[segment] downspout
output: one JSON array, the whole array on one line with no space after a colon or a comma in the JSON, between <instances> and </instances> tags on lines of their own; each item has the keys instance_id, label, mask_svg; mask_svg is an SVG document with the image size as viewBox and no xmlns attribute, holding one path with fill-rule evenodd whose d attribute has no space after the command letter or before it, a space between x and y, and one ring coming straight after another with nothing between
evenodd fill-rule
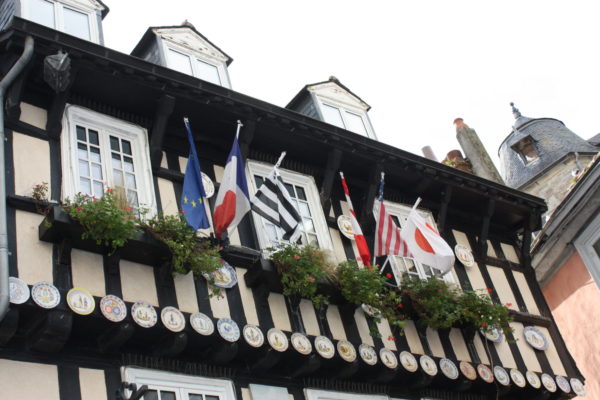
<instances>
[{"instance_id":1,"label":"downspout","mask_svg":"<svg viewBox=\"0 0 600 400\"><path fill-rule=\"evenodd\" d=\"M8 311L9 305L9 262L7 224L6 197L5 145L4 112L4 95L7 89L15 79L23 70L32 58L34 46L34 39L30 36L26 36L23 53L9 71L0 82L0 122L0 321L3 320Z\"/></svg>"}]
</instances>

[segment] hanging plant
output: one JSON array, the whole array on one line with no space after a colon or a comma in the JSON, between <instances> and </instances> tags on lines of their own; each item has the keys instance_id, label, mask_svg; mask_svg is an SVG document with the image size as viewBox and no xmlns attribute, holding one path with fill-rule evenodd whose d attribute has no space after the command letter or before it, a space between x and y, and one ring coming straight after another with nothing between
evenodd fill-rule
<instances>
[{"instance_id":1,"label":"hanging plant","mask_svg":"<svg viewBox=\"0 0 600 400\"><path fill-rule=\"evenodd\" d=\"M499 304L494 304L488 295L493 289L485 289L478 291L464 291L458 298L458 303L461 310L461 320L466 324L468 324L486 333L498 328L503 331L508 341L509 335L514 330L509 326L512 319L506 306Z\"/></svg>"}]
</instances>

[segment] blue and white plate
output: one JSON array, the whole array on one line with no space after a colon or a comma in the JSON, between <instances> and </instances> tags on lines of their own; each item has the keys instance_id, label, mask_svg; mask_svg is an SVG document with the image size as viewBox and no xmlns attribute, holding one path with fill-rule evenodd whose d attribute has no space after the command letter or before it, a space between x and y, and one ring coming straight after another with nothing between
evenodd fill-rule
<instances>
[{"instance_id":1,"label":"blue and white plate","mask_svg":"<svg viewBox=\"0 0 600 400\"><path fill-rule=\"evenodd\" d=\"M236 342L240 337L240 330L236 322L228 318L222 318L217 321L217 330L222 338L230 342Z\"/></svg>"},{"instance_id":2,"label":"blue and white plate","mask_svg":"<svg viewBox=\"0 0 600 400\"><path fill-rule=\"evenodd\" d=\"M205 314L200 312L197 312L190 315L190 324L195 331L200 334L204 336L209 336L213 334L214 330L214 324L210 317Z\"/></svg>"},{"instance_id":3,"label":"blue and white plate","mask_svg":"<svg viewBox=\"0 0 600 400\"><path fill-rule=\"evenodd\" d=\"M13 304L22 304L28 301L30 297L30 291L28 285L23 281L15 277L9 277L9 292L10 302Z\"/></svg>"},{"instance_id":4,"label":"blue and white plate","mask_svg":"<svg viewBox=\"0 0 600 400\"><path fill-rule=\"evenodd\" d=\"M46 282L39 282L34 284L31 290L31 296L35 303L39 306L46 309L51 309L57 306L60 302L61 297L59 290L55 286L50 283Z\"/></svg>"},{"instance_id":5,"label":"blue and white plate","mask_svg":"<svg viewBox=\"0 0 600 400\"><path fill-rule=\"evenodd\" d=\"M548 346L548 342L545 336L538 328L531 326L526 326L523 331L523 335L527 343L535 349L543 351L547 350Z\"/></svg>"},{"instance_id":6,"label":"blue and white plate","mask_svg":"<svg viewBox=\"0 0 600 400\"><path fill-rule=\"evenodd\" d=\"M222 266L216 271L209 273L203 273L204 278L208 281L214 280L211 283L220 288L225 288L225 289L234 287L237 283L237 276L235 270L231 265L226 262L224 262Z\"/></svg>"},{"instance_id":7,"label":"blue and white plate","mask_svg":"<svg viewBox=\"0 0 600 400\"><path fill-rule=\"evenodd\" d=\"M133 304L131 310L131 314L135 322L140 326L144 328L150 328L157 324L158 318L157 312L151 304L145 301L138 301Z\"/></svg>"}]
</instances>

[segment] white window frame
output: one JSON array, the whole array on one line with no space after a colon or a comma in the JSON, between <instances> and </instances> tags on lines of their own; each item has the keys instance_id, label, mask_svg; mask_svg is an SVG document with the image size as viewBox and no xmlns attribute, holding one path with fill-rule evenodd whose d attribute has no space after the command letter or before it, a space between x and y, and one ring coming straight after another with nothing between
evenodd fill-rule
<instances>
[{"instance_id":1,"label":"white window frame","mask_svg":"<svg viewBox=\"0 0 600 400\"><path fill-rule=\"evenodd\" d=\"M164 38L161 38L163 49L167 64L167 67L171 68L170 50L180 53L190 58L192 71L192 76L202 80L202 78L199 73L197 64L198 60L205 63L216 67L219 77L221 87L231 88L231 85L228 74L226 64L220 60L208 56L207 54L189 49L174 42L168 41Z\"/></svg>"},{"instance_id":2,"label":"white window frame","mask_svg":"<svg viewBox=\"0 0 600 400\"><path fill-rule=\"evenodd\" d=\"M133 383L137 384L138 388L143 385L148 385L148 389L159 390L167 390L175 392L177 400L187 400L187 397L182 397L191 392L198 391L205 395L219 396L221 400L236 400L234 385L231 380L210 378L146 369L134 367L121 367L121 377L124 382ZM132 393L128 391L129 396Z\"/></svg>"},{"instance_id":3,"label":"white window frame","mask_svg":"<svg viewBox=\"0 0 600 400\"><path fill-rule=\"evenodd\" d=\"M311 389L304 389L306 400L390 400L389 396L385 395L374 395L360 394L337 392L321 390Z\"/></svg>"},{"instance_id":4,"label":"white window frame","mask_svg":"<svg viewBox=\"0 0 600 400\"><path fill-rule=\"evenodd\" d=\"M285 183L304 187L310 210L313 214L313 218L315 229L319 243L319 247L324 250L333 251L333 246L328 227L321 204L318 190L313 177L308 175L301 174L290 170L278 168L282 178ZM254 175L268 176L273 169L273 165L251 160L247 160L247 177L251 198L253 198L258 188L254 179ZM272 246L264 228L261 216L252 211L254 223L259 241L260 248L264 250Z\"/></svg>"},{"instance_id":5,"label":"white window frame","mask_svg":"<svg viewBox=\"0 0 600 400\"><path fill-rule=\"evenodd\" d=\"M108 116L82 107L67 104L63 118L63 129L61 135L61 157L63 181L62 190L62 199L71 198L79 192L79 175L76 125L80 124L98 131L102 142L102 136L110 134L130 141L132 149L138 195L138 201L141 207L148 209L150 215L156 214L156 203L149 151L148 135L147 130L137 125ZM106 181L110 175L106 172L111 166L110 145L101 146L101 153L103 169L103 178L106 186L111 187L111 182Z\"/></svg>"},{"instance_id":6,"label":"white window frame","mask_svg":"<svg viewBox=\"0 0 600 400\"><path fill-rule=\"evenodd\" d=\"M66 33L64 25L64 8L68 8L87 15L90 34L90 42L99 43L99 31L97 15L97 10L89 1L61 0L45 0L54 4L54 18L55 26L52 28L60 31ZM22 6L22 14L25 19L31 19L31 2L28 0L21 0Z\"/></svg>"},{"instance_id":7,"label":"white window frame","mask_svg":"<svg viewBox=\"0 0 600 400\"><path fill-rule=\"evenodd\" d=\"M600 287L600 257L594 248L594 244L600 240L600 215L599 213L577 238L574 242L574 245L590 274L595 281L599 289Z\"/></svg>"},{"instance_id":8,"label":"white window frame","mask_svg":"<svg viewBox=\"0 0 600 400\"><path fill-rule=\"evenodd\" d=\"M348 128L349 124L346 118L346 113L354 114L361 118L366 131L366 137L368 137L377 140L376 136L367 113L362 109L358 107L354 107L346 103L342 103L328 97L317 95L319 106L319 111L323 117L324 122L330 123L324 119L323 112L323 106L325 105L336 108L339 110L344 126L342 128L359 135L364 136L363 134L352 131Z\"/></svg>"}]
</instances>

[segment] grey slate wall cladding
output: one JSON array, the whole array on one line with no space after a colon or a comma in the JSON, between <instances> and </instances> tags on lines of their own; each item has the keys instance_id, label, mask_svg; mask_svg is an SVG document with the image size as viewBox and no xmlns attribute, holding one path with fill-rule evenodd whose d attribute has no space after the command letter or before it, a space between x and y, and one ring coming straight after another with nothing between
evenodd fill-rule
<instances>
[{"instance_id":1,"label":"grey slate wall cladding","mask_svg":"<svg viewBox=\"0 0 600 400\"><path fill-rule=\"evenodd\" d=\"M502 176L507 186L519 189L561 158L569 153L577 152L584 153L597 153L600 149L592 145L571 131L559 120L548 118L534 119L519 117L516 121L514 129L500 146L499 153ZM534 141L539 155L539 159L526 164L518 152L511 147L526 136L531 136Z\"/></svg>"},{"instance_id":2,"label":"grey slate wall cladding","mask_svg":"<svg viewBox=\"0 0 600 400\"><path fill-rule=\"evenodd\" d=\"M4 29L7 26L14 15L17 8L17 0L0 0L0 31Z\"/></svg>"}]
</instances>

